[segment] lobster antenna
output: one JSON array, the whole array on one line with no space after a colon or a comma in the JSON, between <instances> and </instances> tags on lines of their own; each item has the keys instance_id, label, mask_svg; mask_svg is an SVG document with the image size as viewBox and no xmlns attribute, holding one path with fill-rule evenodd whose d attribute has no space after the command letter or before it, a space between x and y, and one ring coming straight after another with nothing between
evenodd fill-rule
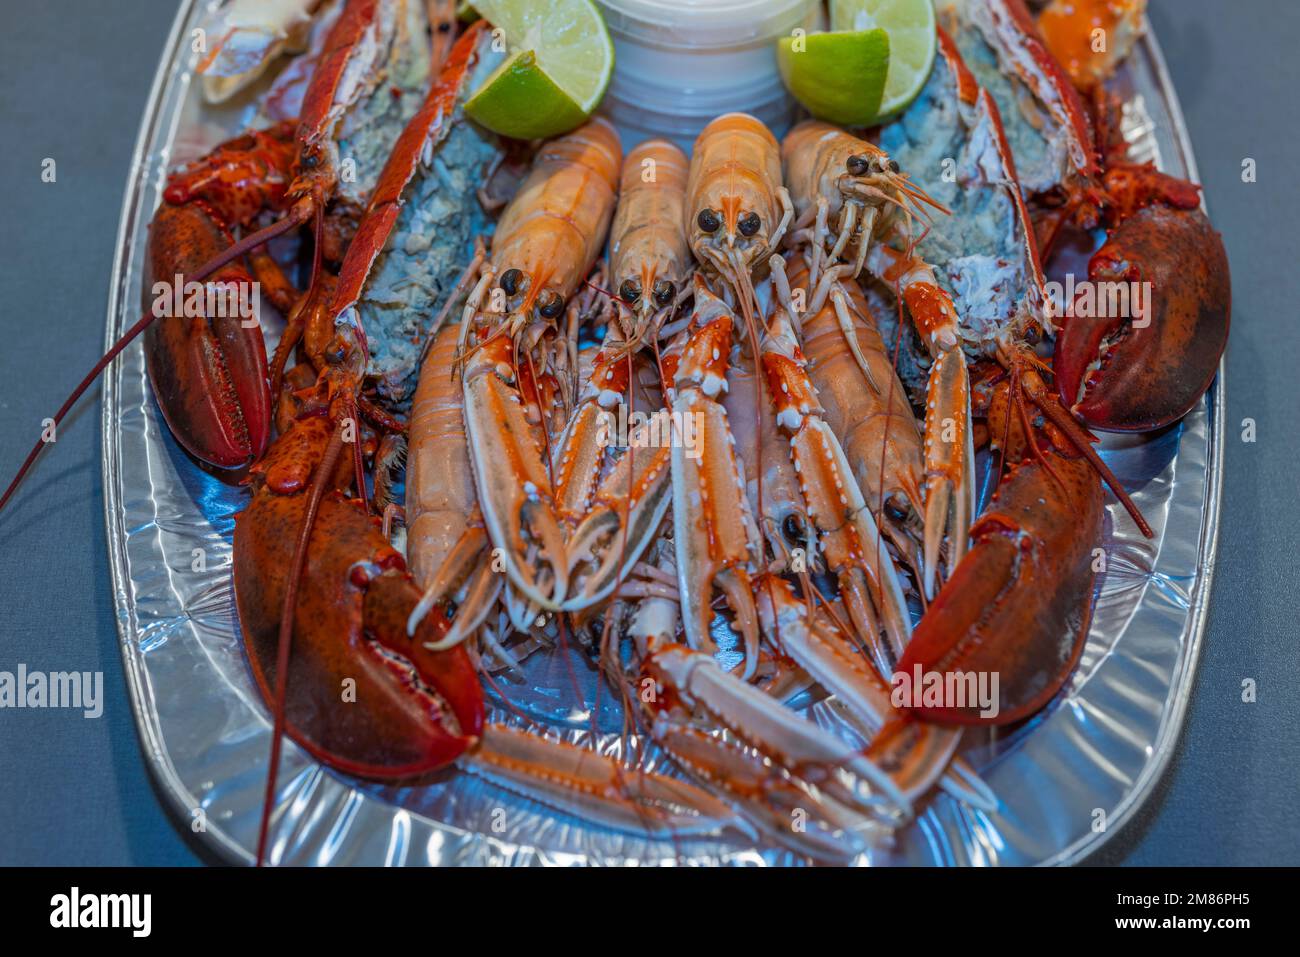
<instances>
[{"instance_id":1,"label":"lobster antenna","mask_svg":"<svg viewBox=\"0 0 1300 957\"><path fill-rule=\"evenodd\" d=\"M188 277L190 281L201 281L254 248L302 224L306 218L295 210L283 219L245 237L217 256L202 265ZM53 417L53 424L57 427L71 409L104 369L142 332L153 322L156 316L151 313L146 313L121 336L95 364L68 397ZM1 511L26 475L47 442L41 437L34 445L0 500Z\"/></svg>"},{"instance_id":2,"label":"lobster antenna","mask_svg":"<svg viewBox=\"0 0 1300 957\"><path fill-rule=\"evenodd\" d=\"M1019 363L1013 368L1009 402L1008 427L1011 418L1010 411L1014 409L1020 420L1021 426L1025 433L1025 440L1033 456L1044 468L1064 494L1068 494L1068 489L1064 481L1040 448L1034 435L1025 397L1026 392L1022 379L1021 368Z\"/></svg>"}]
</instances>

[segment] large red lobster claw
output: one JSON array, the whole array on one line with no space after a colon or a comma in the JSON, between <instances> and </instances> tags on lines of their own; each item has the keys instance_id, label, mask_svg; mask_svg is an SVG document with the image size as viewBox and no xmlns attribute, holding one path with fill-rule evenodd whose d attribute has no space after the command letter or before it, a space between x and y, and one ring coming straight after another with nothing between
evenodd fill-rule
<instances>
[{"instance_id":1,"label":"large red lobster claw","mask_svg":"<svg viewBox=\"0 0 1300 957\"><path fill-rule=\"evenodd\" d=\"M1180 209L1158 203L1126 217L1090 261L1089 278L1098 304L1116 287L1105 284L1123 283L1130 302L1145 302L1144 310L1129 310L1131 317L1088 318L1078 314L1068 319L1057 340L1053 365L1062 402L1089 426L1103 431L1138 432L1160 429L1186 415L1212 383L1228 339L1231 298L1229 267L1222 240L1200 209Z\"/></svg>"},{"instance_id":2,"label":"large red lobster claw","mask_svg":"<svg viewBox=\"0 0 1300 957\"><path fill-rule=\"evenodd\" d=\"M340 771L378 780L406 780L448 765L482 735L484 711L481 685L464 647L432 652L425 645L441 638L450 625L436 609L422 619L412 636L407 623L421 596L400 555L382 534L378 520L336 489L324 492L312 523L303 574L296 583L291 654L284 700L285 731L315 758ZM234 570L238 611L252 670L265 700L274 702L283 611L295 550L311 495L311 480L332 431L328 415L313 415L296 421L254 469L252 499L237 517L234 535ZM334 488L347 483L351 459L343 455Z\"/></svg>"},{"instance_id":3,"label":"large red lobster claw","mask_svg":"<svg viewBox=\"0 0 1300 957\"><path fill-rule=\"evenodd\" d=\"M163 415L177 441L199 460L223 468L241 468L262 455L269 441L271 407L264 340L255 309L258 288L238 258L209 276L203 286L188 279L235 244L230 229L251 227L263 212L283 206L294 156L293 124L280 123L268 130L244 133L172 175L150 229L145 268L144 310L156 319L145 331L144 347L149 377ZM236 295L206 296L209 288Z\"/></svg>"},{"instance_id":4,"label":"large red lobster claw","mask_svg":"<svg viewBox=\"0 0 1300 957\"><path fill-rule=\"evenodd\" d=\"M929 701L914 682L915 714L942 723L1003 725L1022 720L1045 706L1069 678L1083 648L1089 628L1093 586L1092 545L1100 540L1104 510L1100 479L1086 460L1045 452L1043 461L1028 461L1018 466L1005 478L991 506L971 527L969 549L924 615L898 664L898 674L911 677L919 665L922 674L974 676L998 694L991 709L969 697Z\"/></svg>"},{"instance_id":5,"label":"large red lobster claw","mask_svg":"<svg viewBox=\"0 0 1300 957\"><path fill-rule=\"evenodd\" d=\"M151 224L145 273L159 285L144 288L145 308L159 317L145 330L144 349L149 376L159 406L173 436L190 453L204 462L223 468L239 468L262 456L270 439L271 407L265 347L261 327L233 309L216 310L223 314L208 316L206 305L196 314L188 308L184 277L231 246L232 238L205 202L191 202L180 206L162 205ZM225 301L251 302L253 280L241 265L231 263L209 278L206 284L193 286L206 300L205 289L221 289L236 294L224 297Z\"/></svg>"}]
</instances>

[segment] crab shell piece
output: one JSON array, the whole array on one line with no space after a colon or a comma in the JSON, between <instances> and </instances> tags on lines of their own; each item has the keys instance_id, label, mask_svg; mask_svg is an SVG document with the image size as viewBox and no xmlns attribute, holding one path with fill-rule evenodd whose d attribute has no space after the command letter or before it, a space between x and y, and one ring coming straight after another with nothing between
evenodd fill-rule
<instances>
[{"instance_id":1,"label":"crab shell piece","mask_svg":"<svg viewBox=\"0 0 1300 957\"><path fill-rule=\"evenodd\" d=\"M1227 342L1232 304L1228 261L1222 240L1201 210L1182 210L1152 205L1123 222L1090 261L1089 277L1095 289L1110 283L1124 283L1131 301L1146 303L1132 319L1118 316L1099 318L1071 317L1056 343L1053 364L1061 399L1087 426L1104 431L1143 432L1165 427L1189 412L1212 382Z\"/></svg>"},{"instance_id":2,"label":"crab shell piece","mask_svg":"<svg viewBox=\"0 0 1300 957\"><path fill-rule=\"evenodd\" d=\"M1008 138L1016 152L1018 176L1027 198L1064 188L1067 192L1099 174L1094 148L1094 130L1083 102L1067 75L1045 44L1022 0L941 0L938 5L942 23L954 24L953 36L965 62L980 85L996 100Z\"/></svg>"}]
</instances>

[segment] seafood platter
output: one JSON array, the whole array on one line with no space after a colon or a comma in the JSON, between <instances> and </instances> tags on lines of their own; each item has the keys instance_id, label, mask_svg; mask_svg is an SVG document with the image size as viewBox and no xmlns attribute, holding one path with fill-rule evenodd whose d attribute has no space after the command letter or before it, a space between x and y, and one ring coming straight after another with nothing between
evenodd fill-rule
<instances>
[{"instance_id":1,"label":"seafood platter","mask_svg":"<svg viewBox=\"0 0 1300 957\"><path fill-rule=\"evenodd\" d=\"M124 206L108 312L107 355L60 413L103 371L104 475L111 568L126 674L147 760L179 821L230 861L272 864L1055 864L1080 861L1113 834L1151 791L1178 738L1204 626L1217 529L1230 270L1207 214L1178 106L1142 2L984 0L691 3L687 0L195 2L182 2L147 106ZM641 28L657 23L700 41L672 56L745 58L771 109L729 87L637 105L633 70L673 81Z\"/></svg>"}]
</instances>

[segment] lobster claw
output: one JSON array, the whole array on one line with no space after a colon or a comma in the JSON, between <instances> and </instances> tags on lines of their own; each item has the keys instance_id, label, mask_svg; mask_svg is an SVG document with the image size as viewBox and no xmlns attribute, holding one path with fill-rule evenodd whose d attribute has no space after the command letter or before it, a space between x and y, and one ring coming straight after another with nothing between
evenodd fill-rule
<instances>
[{"instance_id":1,"label":"lobster claw","mask_svg":"<svg viewBox=\"0 0 1300 957\"><path fill-rule=\"evenodd\" d=\"M894 676L921 676L921 681L912 680L912 710L917 716L943 723L1004 725L1026 718L1044 706L1067 681L1083 649L1088 630L1094 580L1092 546L1100 540L1104 510L1101 482L1086 458L1068 458L1048 449L1040 460L1028 460L1015 467L1003 481L991 505L970 530L971 545L918 624ZM981 688L996 696L996 700L982 701ZM925 689L934 687L936 699Z\"/></svg>"},{"instance_id":2,"label":"lobster claw","mask_svg":"<svg viewBox=\"0 0 1300 957\"><path fill-rule=\"evenodd\" d=\"M1124 220L1090 261L1091 290L1108 289L1127 293L1130 302L1143 303L1141 310L1129 309L1134 319L1071 317L1056 342L1053 364L1061 401L1089 426L1103 431L1144 432L1167 426L1189 412L1211 384L1227 342L1230 318L1231 292L1228 263L1222 240L1199 209L1189 211L1153 204ZM1127 287L1106 286L1102 283L1127 283Z\"/></svg>"},{"instance_id":3,"label":"lobster claw","mask_svg":"<svg viewBox=\"0 0 1300 957\"><path fill-rule=\"evenodd\" d=\"M259 324L237 310L219 309L224 315L211 315L188 295L181 278L228 249L233 241L224 228L197 202L180 206L162 205L151 224L146 271L156 282L145 290L145 309L160 317L145 330L144 347L150 382L165 420L180 444L198 459L221 468L241 468L264 454L270 437L272 409L264 341ZM249 303L254 281L243 268L234 262L215 273L200 289L220 292L222 303Z\"/></svg>"},{"instance_id":4,"label":"lobster claw","mask_svg":"<svg viewBox=\"0 0 1300 957\"><path fill-rule=\"evenodd\" d=\"M406 624L421 595L402 558L381 534L377 520L336 490L323 497L311 532L311 545L297 593L285 709L287 733L314 757L343 772L380 780L402 780L442 768L467 750L482 734L484 714L481 686L464 647L435 652L428 647L446 632L449 623L437 609L425 616L412 636ZM274 700L281 616L297 530L301 527L308 496L301 490L315 463L304 463L303 450L319 449L329 431L328 419L319 416L296 423L292 432L313 432L317 441L279 442L259 465L251 504L237 516L234 537L234 566L237 606L252 670L266 701Z\"/></svg>"}]
</instances>

